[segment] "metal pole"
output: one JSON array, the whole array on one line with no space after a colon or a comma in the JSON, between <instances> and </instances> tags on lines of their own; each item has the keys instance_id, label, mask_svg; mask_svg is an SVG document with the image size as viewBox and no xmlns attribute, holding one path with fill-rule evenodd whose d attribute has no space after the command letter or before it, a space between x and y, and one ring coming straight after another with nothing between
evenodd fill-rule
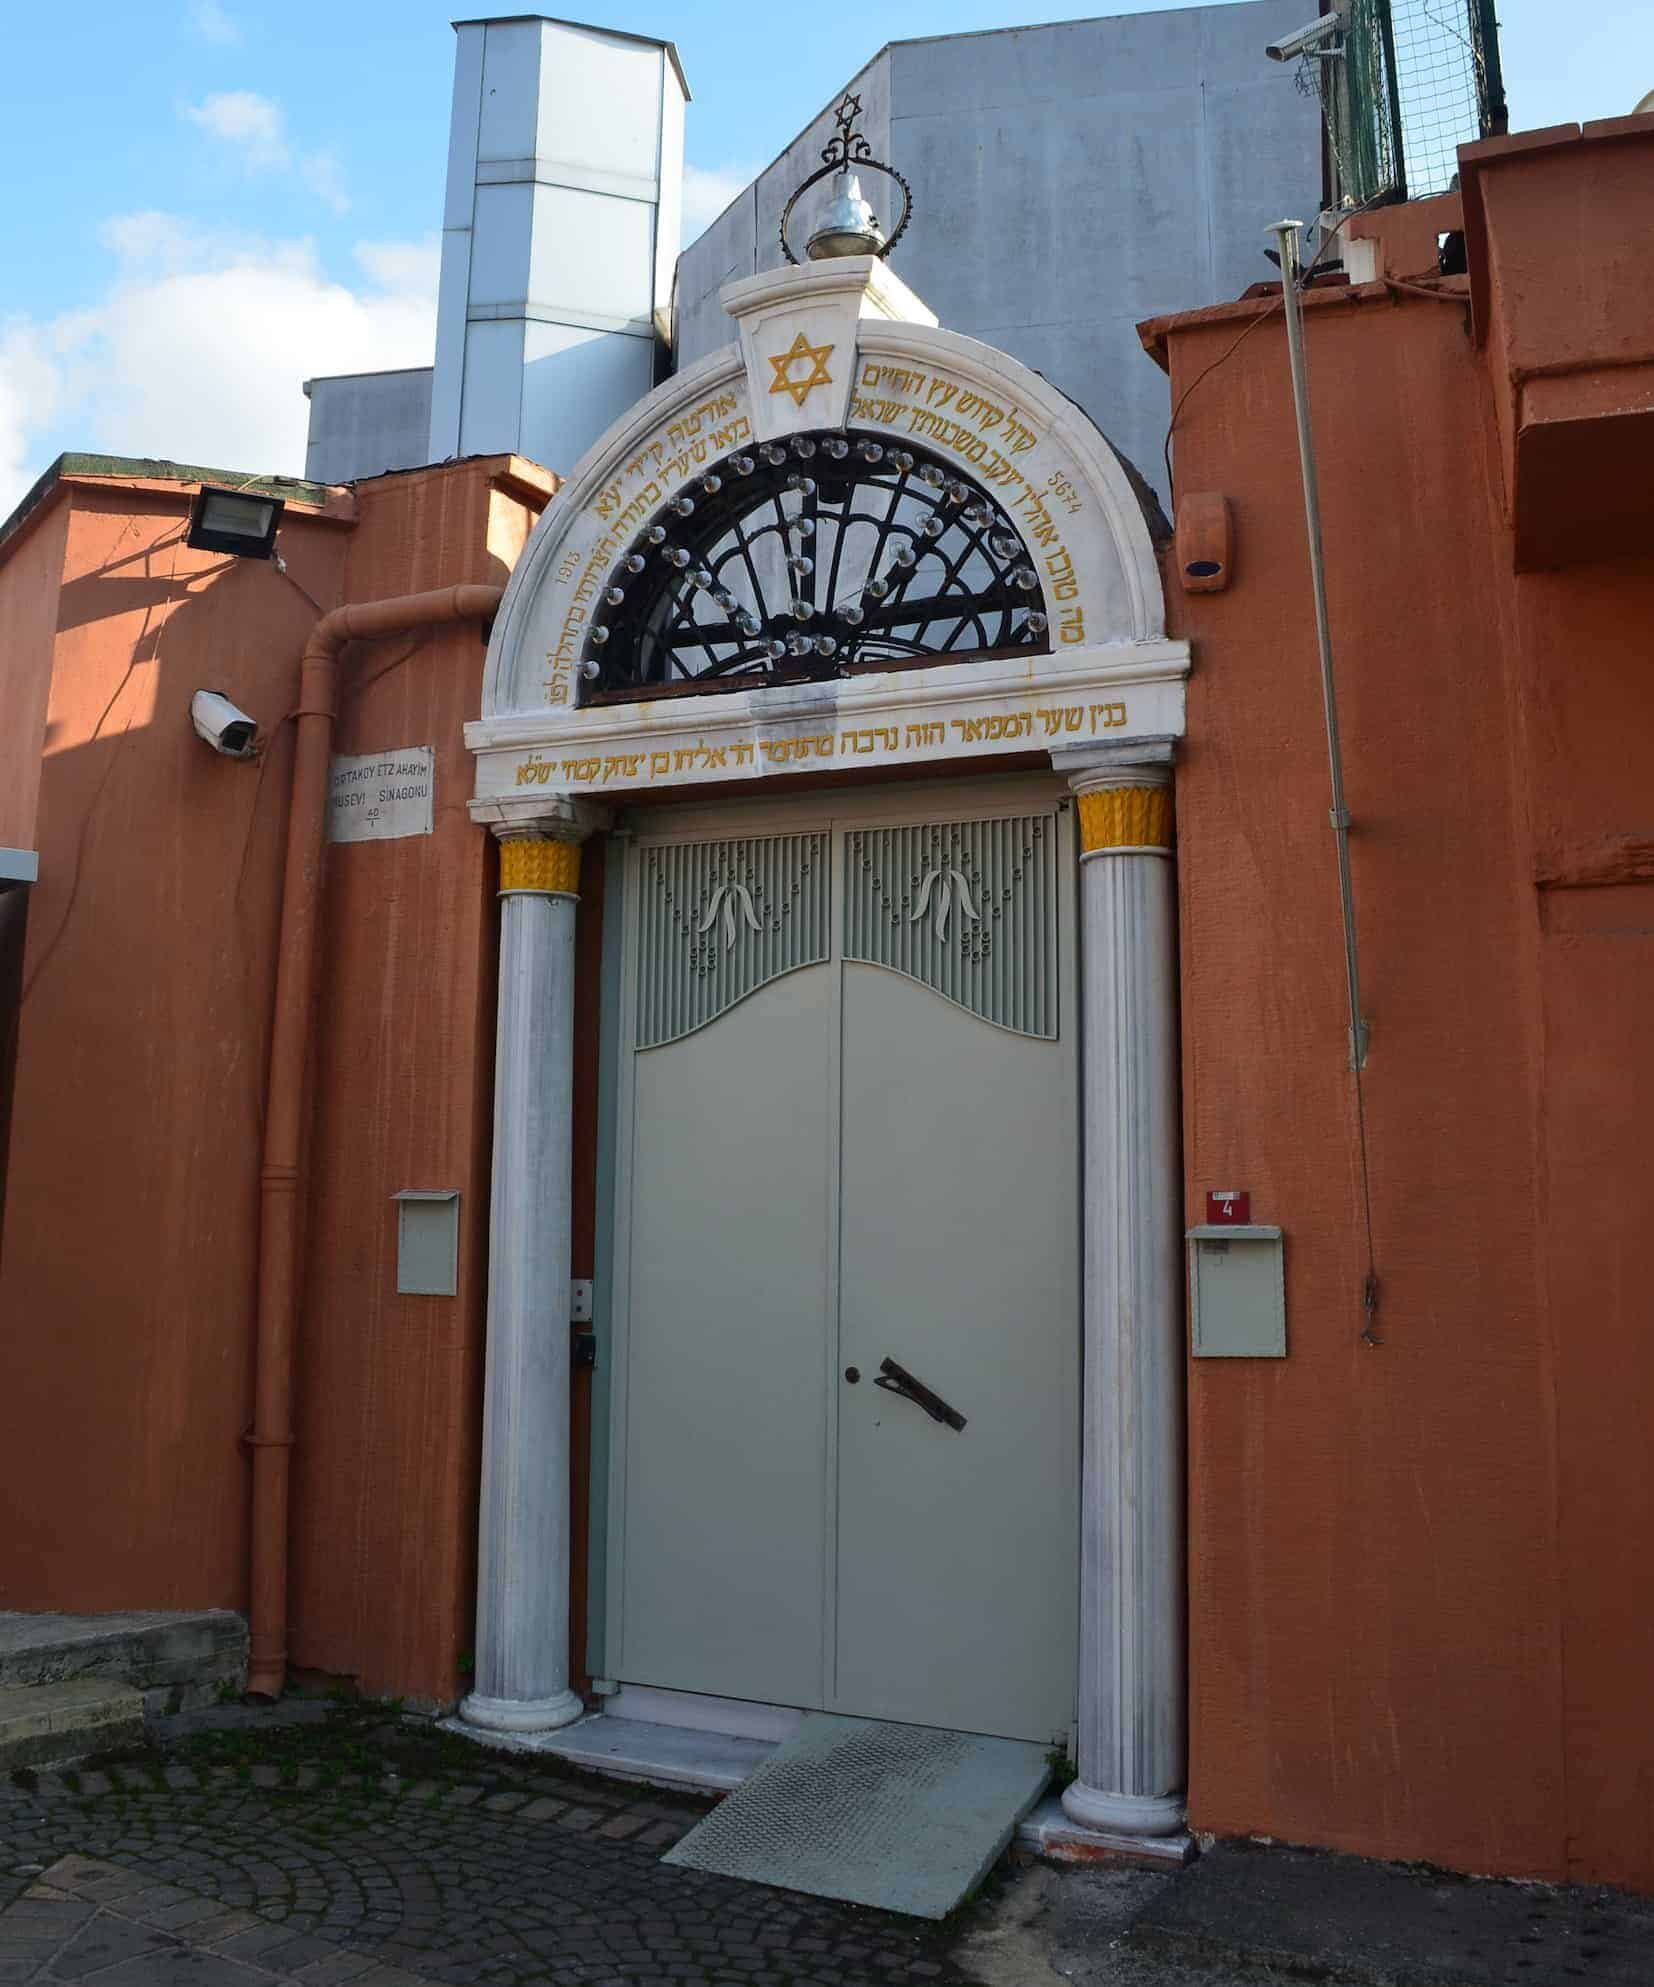
<instances>
[{"instance_id":1,"label":"metal pole","mask_svg":"<svg viewBox=\"0 0 1654 1987\"><path fill-rule=\"evenodd\" d=\"M1361 1009L1354 906L1348 847L1349 814L1346 807L1324 571L1319 498L1309 412L1298 286L1299 220L1284 220L1273 225L1278 242L1308 544L1329 763L1332 804L1330 812L1336 840L1349 1008L1350 1067L1358 1071L1365 1065L1368 1031Z\"/></svg>"},{"instance_id":2,"label":"metal pole","mask_svg":"<svg viewBox=\"0 0 1654 1987\"><path fill-rule=\"evenodd\" d=\"M1472 23L1480 59L1478 79L1483 117L1481 135L1503 135L1508 131L1509 117L1503 82L1498 27L1493 0L1472 0Z\"/></svg>"},{"instance_id":3,"label":"metal pole","mask_svg":"<svg viewBox=\"0 0 1654 1987\"><path fill-rule=\"evenodd\" d=\"M1403 202L1408 198L1404 133L1396 58L1391 0L1376 0L1386 75L1386 97L1391 138L1392 166L1391 192L1394 201Z\"/></svg>"}]
</instances>

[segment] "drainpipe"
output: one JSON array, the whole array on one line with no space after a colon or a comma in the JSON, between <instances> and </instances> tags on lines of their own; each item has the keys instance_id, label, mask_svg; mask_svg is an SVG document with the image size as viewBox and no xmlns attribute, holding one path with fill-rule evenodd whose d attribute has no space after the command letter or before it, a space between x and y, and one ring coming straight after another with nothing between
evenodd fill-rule
<instances>
[{"instance_id":1,"label":"drainpipe","mask_svg":"<svg viewBox=\"0 0 1654 1987\"><path fill-rule=\"evenodd\" d=\"M482 585L456 585L446 589L338 607L317 621L303 651L279 935L273 1024L265 1109L256 1323L249 1620L251 1641L248 1695L276 1699L284 1689L287 1658L288 1539L293 1357L299 1281L301 1166L312 1003L318 952L323 840L340 653L346 642L455 622L488 620L497 611L503 589Z\"/></svg>"}]
</instances>

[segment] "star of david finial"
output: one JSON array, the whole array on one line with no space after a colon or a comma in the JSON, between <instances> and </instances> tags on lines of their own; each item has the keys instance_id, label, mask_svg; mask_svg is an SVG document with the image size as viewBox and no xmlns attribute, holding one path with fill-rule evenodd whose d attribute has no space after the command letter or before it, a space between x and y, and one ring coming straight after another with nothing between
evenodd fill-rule
<instances>
[{"instance_id":1,"label":"star of david finial","mask_svg":"<svg viewBox=\"0 0 1654 1987\"><path fill-rule=\"evenodd\" d=\"M818 385L830 387L833 383L826 363L835 348L831 343L816 347L811 345L801 330L786 354L766 357L776 376L768 390L771 395L785 393L792 397L796 406L801 408L808 394ZM795 377L792 369L802 362L810 367L807 377Z\"/></svg>"},{"instance_id":2,"label":"star of david finial","mask_svg":"<svg viewBox=\"0 0 1654 1987\"><path fill-rule=\"evenodd\" d=\"M905 178L893 167L875 157L867 137L857 128L863 109L860 94L847 91L834 112L835 131L821 151L822 166L807 176L792 193L783 210L778 230L783 258L795 267L798 259L788 238L787 224L801 196L830 174L838 175L833 192L832 211L841 218L817 230L808 249L809 258L873 254L886 259L906 229L911 210L911 191ZM877 225L854 177L859 171L877 171L899 186L902 197L901 215L887 239Z\"/></svg>"}]
</instances>

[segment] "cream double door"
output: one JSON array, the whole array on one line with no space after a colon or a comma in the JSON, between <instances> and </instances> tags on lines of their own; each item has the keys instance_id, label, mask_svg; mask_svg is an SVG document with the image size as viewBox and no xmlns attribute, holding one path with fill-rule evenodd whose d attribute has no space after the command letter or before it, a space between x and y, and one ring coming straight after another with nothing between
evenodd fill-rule
<instances>
[{"instance_id":1,"label":"cream double door","mask_svg":"<svg viewBox=\"0 0 1654 1987\"><path fill-rule=\"evenodd\" d=\"M646 816L628 849L621 984L607 1649L610 1674L633 1683L1046 1741L1069 1730L1075 1689L1080 1370L1078 1066L1070 820L1060 790L1041 780L905 789L852 800ZM965 1423L960 1429L889 1385L888 1359Z\"/></svg>"}]
</instances>

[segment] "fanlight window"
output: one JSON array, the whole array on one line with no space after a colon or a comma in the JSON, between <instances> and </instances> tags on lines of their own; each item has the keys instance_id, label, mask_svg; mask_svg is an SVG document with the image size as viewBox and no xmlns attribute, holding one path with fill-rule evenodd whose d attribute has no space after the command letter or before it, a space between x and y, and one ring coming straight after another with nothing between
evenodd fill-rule
<instances>
[{"instance_id":1,"label":"fanlight window","mask_svg":"<svg viewBox=\"0 0 1654 1987\"><path fill-rule=\"evenodd\" d=\"M584 702L702 691L733 690L970 654L1049 650L1048 623L1039 577L1013 524L995 499L952 465L926 452L851 431L800 435L727 458L669 501L610 574L582 664Z\"/></svg>"}]
</instances>

